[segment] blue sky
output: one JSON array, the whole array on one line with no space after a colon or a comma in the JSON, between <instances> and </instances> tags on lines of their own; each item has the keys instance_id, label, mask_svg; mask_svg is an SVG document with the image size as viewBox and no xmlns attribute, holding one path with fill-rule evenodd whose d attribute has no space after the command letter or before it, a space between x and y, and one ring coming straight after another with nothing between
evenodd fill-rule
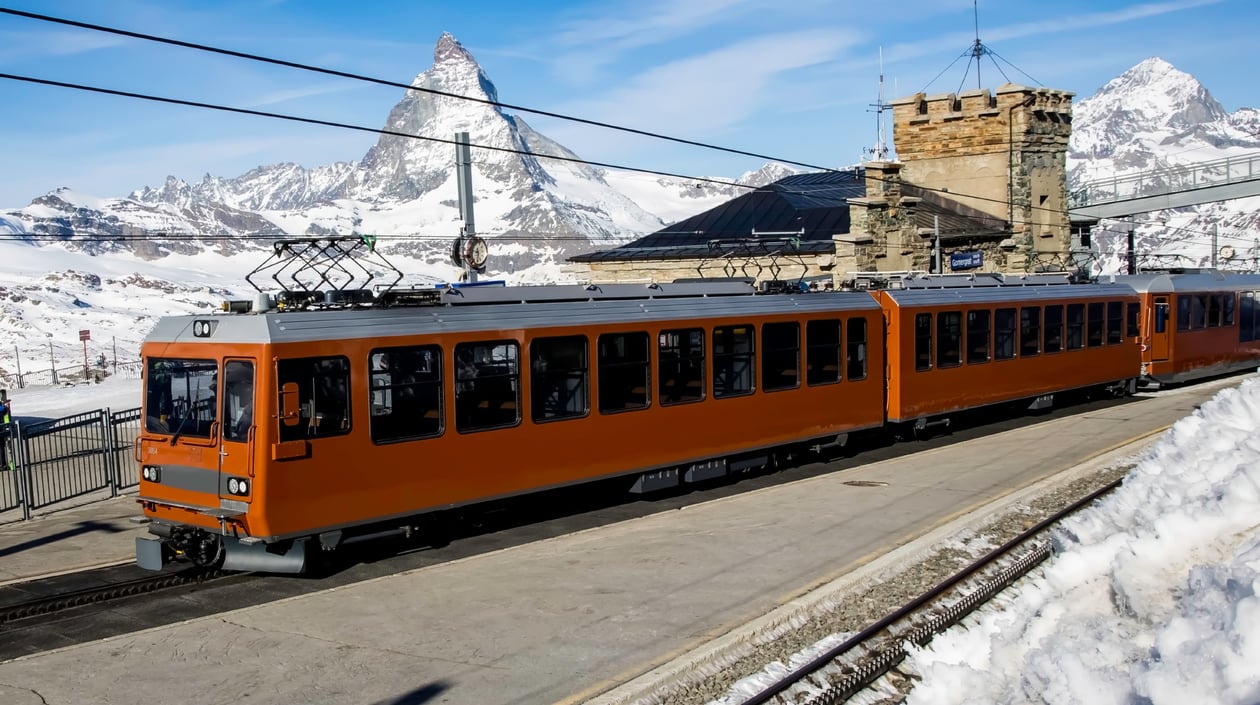
<instances>
[{"instance_id":1,"label":"blue sky","mask_svg":"<svg viewBox=\"0 0 1260 705\"><path fill-rule=\"evenodd\" d=\"M974 67L958 57L971 47L975 32L972 0L901 0L895 3L845 0L608 0L600 2L270 0L161 0L0 0L2 6L404 82L430 66L436 40L448 30L474 55L497 87L502 101L813 164L840 166L856 163L876 140L875 112L881 48L886 99L918 92L941 93L976 87ZM263 163L294 162L309 166L360 159L375 140L371 134L158 104L0 79L0 207L17 207L61 185L96 196L120 196L173 175L193 182L208 174L233 177ZM1079 101L1141 60L1157 55L1197 77L1226 108L1260 107L1249 72L1260 11L1254 0L1041 0L979 0L979 37L1002 61L983 60L980 74L985 88L1010 81L1075 91ZM0 72L380 127L402 91L0 14ZM761 160L620 134L526 114L526 122L587 159L698 176L735 176L761 165Z\"/></svg>"}]
</instances>

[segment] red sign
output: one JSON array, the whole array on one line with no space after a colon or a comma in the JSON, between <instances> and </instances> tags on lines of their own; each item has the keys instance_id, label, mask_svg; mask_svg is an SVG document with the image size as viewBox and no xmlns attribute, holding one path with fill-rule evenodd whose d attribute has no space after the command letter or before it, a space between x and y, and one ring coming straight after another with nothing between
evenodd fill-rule
<instances>
[{"instance_id":1,"label":"red sign","mask_svg":"<svg viewBox=\"0 0 1260 705\"><path fill-rule=\"evenodd\" d=\"M79 339L82 341L86 341L90 340L90 330L79 330Z\"/></svg>"}]
</instances>

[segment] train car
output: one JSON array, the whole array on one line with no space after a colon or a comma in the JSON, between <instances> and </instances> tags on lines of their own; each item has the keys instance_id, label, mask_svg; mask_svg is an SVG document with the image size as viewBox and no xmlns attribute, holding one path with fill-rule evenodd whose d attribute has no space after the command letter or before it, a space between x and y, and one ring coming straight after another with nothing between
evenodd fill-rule
<instances>
[{"instance_id":1,"label":"train car","mask_svg":"<svg viewBox=\"0 0 1260 705\"><path fill-rule=\"evenodd\" d=\"M136 448L142 472L138 500L149 520L150 535L137 539L137 562L154 570L175 558L237 570L302 573L310 550L330 549L386 527L406 530L418 514L622 475L633 491L645 491L773 463L775 449L842 442L849 433L884 424L883 330L880 306L865 292L759 294L746 283L456 289L385 292L336 292L328 297L292 296L280 302L308 310L279 310L263 295L249 312L161 319L143 344L145 421Z\"/></svg>"},{"instance_id":2,"label":"train car","mask_svg":"<svg viewBox=\"0 0 1260 705\"><path fill-rule=\"evenodd\" d=\"M1141 319L1143 349L1142 375L1145 382L1158 384L1172 384L1256 367L1260 362L1260 323L1257 303L1260 299L1260 274L1225 273L1215 270L1152 273L1112 277L1113 281L1131 286L1140 294L1143 308Z\"/></svg>"},{"instance_id":3,"label":"train car","mask_svg":"<svg viewBox=\"0 0 1260 705\"><path fill-rule=\"evenodd\" d=\"M1098 387L1120 394L1133 392L1140 363L1138 336L1139 300L1132 288L1119 284L1072 284L1066 275L1005 276L998 274L946 275L880 275L871 292L883 308L888 328L888 367L887 422L892 425L907 425L916 432L935 424L945 424L959 411L1028 399L1030 409L1049 407L1058 392Z\"/></svg>"}]
</instances>

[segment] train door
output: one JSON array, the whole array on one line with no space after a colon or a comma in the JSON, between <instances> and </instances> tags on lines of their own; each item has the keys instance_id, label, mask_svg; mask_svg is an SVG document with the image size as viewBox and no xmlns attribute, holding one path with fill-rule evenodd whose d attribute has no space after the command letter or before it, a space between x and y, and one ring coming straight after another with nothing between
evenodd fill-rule
<instances>
[{"instance_id":1,"label":"train door","mask_svg":"<svg viewBox=\"0 0 1260 705\"><path fill-rule=\"evenodd\" d=\"M219 490L221 495L234 496L249 496L248 485L241 489L240 481L253 476L253 455L251 451L256 433L254 414L256 402L255 389L255 361L248 359L229 359L224 362L221 397L223 401L221 412L222 429L219 456ZM236 479L236 484L230 481Z\"/></svg>"},{"instance_id":2,"label":"train door","mask_svg":"<svg viewBox=\"0 0 1260 705\"><path fill-rule=\"evenodd\" d=\"M1169 334L1170 304L1168 296L1156 296L1154 300L1153 317L1151 324L1151 331L1152 361L1166 361L1169 356Z\"/></svg>"}]
</instances>

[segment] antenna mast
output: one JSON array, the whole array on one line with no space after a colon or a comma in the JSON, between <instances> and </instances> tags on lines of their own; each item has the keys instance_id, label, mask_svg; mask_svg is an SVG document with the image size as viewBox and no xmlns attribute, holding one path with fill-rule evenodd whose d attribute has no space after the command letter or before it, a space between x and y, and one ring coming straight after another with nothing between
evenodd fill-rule
<instances>
[{"instance_id":1,"label":"antenna mast","mask_svg":"<svg viewBox=\"0 0 1260 705\"><path fill-rule=\"evenodd\" d=\"M978 22L978 0L973 0L973 10L975 33L975 38L972 50L972 57L976 63L977 85L977 89L981 89L982 85L980 72L981 66L981 57L988 53L988 49L982 43L979 37Z\"/></svg>"},{"instance_id":2,"label":"antenna mast","mask_svg":"<svg viewBox=\"0 0 1260 705\"><path fill-rule=\"evenodd\" d=\"M885 125L884 112L891 108L890 104L886 103L884 99L884 76L882 54L882 46L879 51L879 63L880 67L879 78L879 89L877 103L869 104L872 109L867 111L877 113L877 142L873 148L867 148L862 151L871 155L875 161L887 161L889 154Z\"/></svg>"}]
</instances>

